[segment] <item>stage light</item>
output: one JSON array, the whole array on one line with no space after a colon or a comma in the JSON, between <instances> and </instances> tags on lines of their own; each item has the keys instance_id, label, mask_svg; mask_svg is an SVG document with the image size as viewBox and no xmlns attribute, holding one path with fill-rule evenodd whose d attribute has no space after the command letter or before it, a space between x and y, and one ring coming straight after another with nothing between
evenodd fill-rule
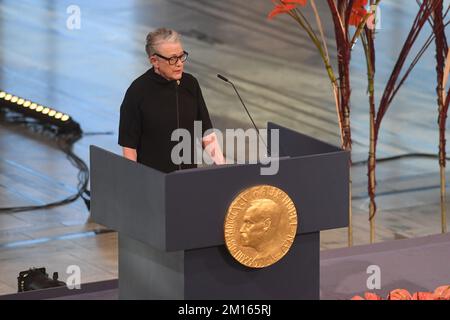
<instances>
[{"instance_id":1,"label":"stage light","mask_svg":"<svg viewBox=\"0 0 450 320\"><path fill-rule=\"evenodd\" d=\"M54 128L56 125L58 133L71 133L81 134L81 129L78 123L73 120L73 118L68 115L41 104L39 104L4 91L0 91L0 108L3 107L11 111L22 113L26 116L36 118L42 123L48 123Z\"/></svg>"},{"instance_id":2,"label":"stage light","mask_svg":"<svg viewBox=\"0 0 450 320\"><path fill-rule=\"evenodd\" d=\"M27 291L66 286L64 282L58 280L58 273L56 272L53 273L53 279L49 278L45 268L30 268L29 270L23 271L19 273L18 282L18 292L22 292Z\"/></svg>"},{"instance_id":3,"label":"stage light","mask_svg":"<svg viewBox=\"0 0 450 320\"><path fill-rule=\"evenodd\" d=\"M26 206L20 206L1 208L0 213L10 213L37 210L41 210L52 207L68 204L77 200L80 196L88 206L90 201L87 197L88 192L87 188L89 179L89 170L87 165L72 150L73 145L81 138L83 133L79 124L73 118L68 115L41 104L26 99L1 90L0 91L0 122L25 126L34 133L42 134L47 138L56 139L58 143L54 145L66 154L68 158L75 167L79 169L77 191L78 192L64 199L40 205ZM29 271L20 274L19 284L23 289L26 284L26 279L36 272ZM45 270L38 277L47 281Z\"/></svg>"}]
</instances>

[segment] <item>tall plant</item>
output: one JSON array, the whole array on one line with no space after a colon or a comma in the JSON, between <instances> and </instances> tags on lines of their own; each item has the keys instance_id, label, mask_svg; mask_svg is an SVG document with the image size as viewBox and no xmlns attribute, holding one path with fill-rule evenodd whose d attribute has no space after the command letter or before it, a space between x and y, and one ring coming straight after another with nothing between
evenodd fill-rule
<instances>
[{"instance_id":1,"label":"tall plant","mask_svg":"<svg viewBox=\"0 0 450 320\"><path fill-rule=\"evenodd\" d=\"M412 48L416 41L423 27L426 22L444 0L423 0L420 6L410 31L404 43L401 51L384 90L383 95L379 104L378 110L375 110L374 89L375 63L375 55L373 34L372 30L365 28L361 38L366 56L369 91L370 129L370 146L368 164L368 191L370 199L369 211L370 231L370 242L373 243L375 239L375 226L376 204L375 200L376 182L376 150L382 121L392 102L398 91L404 83L413 68L428 46L427 42L419 52L419 53L410 65L408 69L404 70L405 63L410 54Z\"/></svg>"},{"instance_id":2,"label":"tall plant","mask_svg":"<svg viewBox=\"0 0 450 320\"><path fill-rule=\"evenodd\" d=\"M441 1L436 7L432 16L431 23L435 39L436 55L436 63L437 85L436 89L437 93L438 115L439 139L439 155L440 177L440 193L441 215L441 229L442 233L447 232L446 213L446 177L445 173L446 161L446 141L445 137L447 117L450 100L449 97L450 92L446 93L445 89L449 74L450 62L450 53L445 32L443 5Z\"/></svg>"},{"instance_id":3,"label":"tall plant","mask_svg":"<svg viewBox=\"0 0 450 320\"><path fill-rule=\"evenodd\" d=\"M313 28L311 24L303 13L303 9L308 4L308 0L276 0L272 0L275 5L274 9L269 13L269 20L280 14L287 14L305 31L315 46L322 60L331 84L333 96L335 102L341 139L342 148L351 152L352 146L350 120L350 99L351 93L349 68L350 70L351 50L371 14L364 8L367 4L368 0L327 0L327 4L331 14L334 26L336 46L337 50L337 63L338 77L332 66L326 41L322 21L314 0L309 0L309 3L313 12L317 26L317 33ZM348 243L350 247L353 243L352 230L352 222L351 199L352 181L350 175L349 194L349 216ZM354 25L355 29L352 34L349 27ZM351 165L350 159L349 170Z\"/></svg>"}]
</instances>

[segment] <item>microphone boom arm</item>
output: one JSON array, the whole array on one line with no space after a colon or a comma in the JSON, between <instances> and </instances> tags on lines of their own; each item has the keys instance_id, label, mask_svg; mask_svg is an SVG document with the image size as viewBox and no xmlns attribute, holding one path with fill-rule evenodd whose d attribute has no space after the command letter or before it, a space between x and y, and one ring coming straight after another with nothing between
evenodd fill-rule
<instances>
[{"instance_id":1,"label":"microphone boom arm","mask_svg":"<svg viewBox=\"0 0 450 320\"><path fill-rule=\"evenodd\" d=\"M225 77L219 74L217 74L217 77L226 82L231 84L245 110L253 125L259 137L265 146L268 153L268 147L266 143L259 133L259 131L250 114L244 102L234 84L229 80Z\"/></svg>"}]
</instances>

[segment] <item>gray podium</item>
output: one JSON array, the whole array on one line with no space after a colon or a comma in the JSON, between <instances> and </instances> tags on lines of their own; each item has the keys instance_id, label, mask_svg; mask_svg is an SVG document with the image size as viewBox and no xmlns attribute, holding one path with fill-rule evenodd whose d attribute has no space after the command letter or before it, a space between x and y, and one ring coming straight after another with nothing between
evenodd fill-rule
<instances>
[{"instance_id":1,"label":"gray podium","mask_svg":"<svg viewBox=\"0 0 450 320\"><path fill-rule=\"evenodd\" d=\"M280 145L280 159L278 175L260 175L261 164L215 166L179 171L165 174L94 146L90 149L91 183L91 214L94 221L119 232L119 299L319 299L319 269L320 231L348 226L348 210L349 154L338 148L269 122L268 129L279 129ZM228 252L224 244L224 219L228 208L234 198L244 189L261 184L268 184L283 189L294 202L297 209L299 223L295 240L289 252L279 261L271 266L260 269L252 269L239 264Z\"/></svg>"}]
</instances>

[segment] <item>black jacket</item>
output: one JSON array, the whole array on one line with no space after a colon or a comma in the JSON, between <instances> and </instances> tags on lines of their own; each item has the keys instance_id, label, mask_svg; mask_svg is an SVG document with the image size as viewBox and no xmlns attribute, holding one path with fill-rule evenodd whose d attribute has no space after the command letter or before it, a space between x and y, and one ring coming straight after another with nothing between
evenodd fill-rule
<instances>
[{"instance_id":1,"label":"black jacket","mask_svg":"<svg viewBox=\"0 0 450 320\"><path fill-rule=\"evenodd\" d=\"M153 67L131 83L126 93L120 109L120 118L118 144L122 146L136 149L138 162L164 172L169 172L179 169L192 168L196 167L193 156L194 146L194 121L202 121L202 134L207 130L212 128L210 117L198 82L191 74L184 73L179 85L174 81L170 81L155 73ZM180 142L171 140L172 132L178 128L183 128L189 131L191 139L191 164L181 164L181 166L174 164L171 159L172 148Z\"/></svg>"}]
</instances>

